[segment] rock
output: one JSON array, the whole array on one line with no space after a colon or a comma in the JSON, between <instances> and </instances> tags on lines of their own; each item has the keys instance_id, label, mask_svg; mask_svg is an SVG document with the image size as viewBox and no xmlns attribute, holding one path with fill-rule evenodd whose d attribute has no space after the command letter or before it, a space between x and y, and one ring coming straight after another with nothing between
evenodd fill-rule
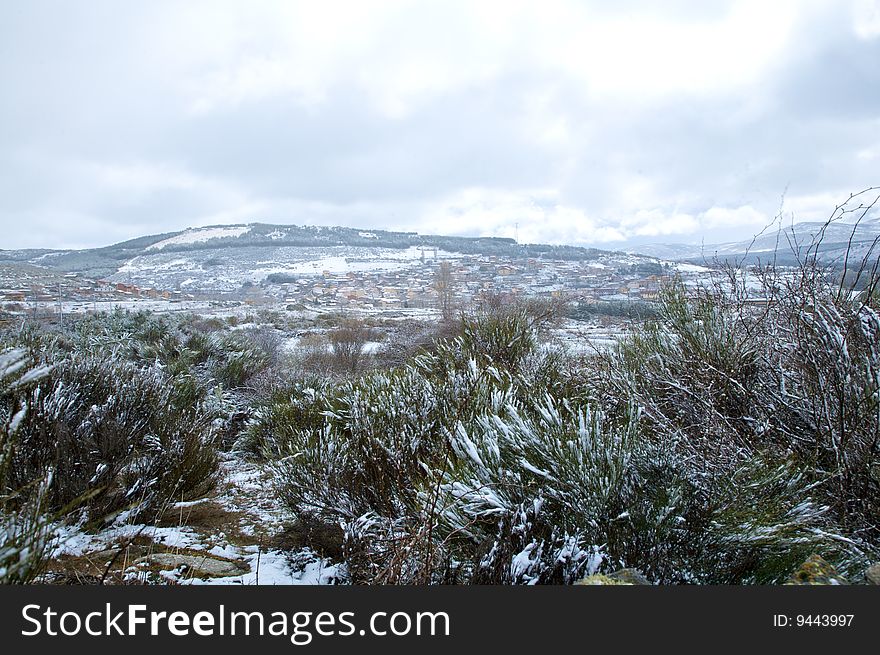
<instances>
[{"instance_id":1,"label":"rock","mask_svg":"<svg viewBox=\"0 0 880 655\"><path fill-rule=\"evenodd\" d=\"M196 555L192 554L156 553L137 560L135 564L145 564L149 566L155 566L167 570L176 570L181 569L187 577L209 578L216 577L225 577L244 574L249 570L236 562L203 554Z\"/></svg>"},{"instance_id":2,"label":"rock","mask_svg":"<svg viewBox=\"0 0 880 655\"><path fill-rule=\"evenodd\" d=\"M624 568L609 574L608 577L621 583L633 585L651 585L651 583L639 570L631 568Z\"/></svg>"},{"instance_id":3,"label":"rock","mask_svg":"<svg viewBox=\"0 0 880 655\"><path fill-rule=\"evenodd\" d=\"M636 569L624 568L607 575L599 574L590 575L575 583L578 585L611 585L638 586L651 584L640 571Z\"/></svg>"},{"instance_id":4,"label":"rock","mask_svg":"<svg viewBox=\"0 0 880 655\"><path fill-rule=\"evenodd\" d=\"M880 561L870 566L867 570L865 574L867 580L869 584L880 585Z\"/></svg>"},{"instance_id":5,"label":"rock","mask_svg":"<svg viewBox=\"0 0 880 655\"><path fill-rule=\"evenodd\" d=\"M609 576L601 574L594 574L584 578L575 583L577 585L621 585L630 586L631 583L614 579Z\"/></svg>"},{"instance_id":6,"label":"rock","mask_svg":"<svg viewBox=\"0 0 880 655\"><path fill-rule=\"evenodd\" d=\"M841 576L831 564L818 555L814 554L809 557L789 579L786 583L788 585L842 585L849 584L847 580Z\"/></svg>"}]
</instances>

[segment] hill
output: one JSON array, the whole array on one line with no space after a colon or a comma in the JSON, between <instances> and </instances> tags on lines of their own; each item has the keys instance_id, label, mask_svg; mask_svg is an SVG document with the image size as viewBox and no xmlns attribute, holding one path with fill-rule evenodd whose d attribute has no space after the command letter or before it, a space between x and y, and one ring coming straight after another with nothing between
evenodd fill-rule
<instances>
[{"instance_id":1,"label":"hill","mask_svg":"<svg viewBox=\"0 0 880 655\"><path fill-rule=\"evenodd\" d=\"M749 264L775 262L781 265L794 265L810 251L815 248L821 260L831 264L842 264L847 251L851 245L850 260L859 260L866 255L880 235L880 217L862 222L858 225L842 222L804 222L764 233L754 239L716 244L649 244L633 247L629 251L658 258L697 263L720 261L733 261Z\"/></svg>"}]
</instances>

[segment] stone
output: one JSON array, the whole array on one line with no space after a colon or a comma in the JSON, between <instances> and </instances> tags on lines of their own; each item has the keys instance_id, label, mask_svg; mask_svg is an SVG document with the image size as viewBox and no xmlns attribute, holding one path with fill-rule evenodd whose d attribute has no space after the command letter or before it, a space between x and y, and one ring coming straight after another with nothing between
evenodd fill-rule
<instances>
[{"instance_id":1,"label":"stone","mask_svg":"<svg viewBox=\"0 0 880 655\"><path fill-rule=\"evenodd\" d=\"M847 580L838 573L834 567L820 556L816 554L809 557L788 580L785 584L790 585L844 585L849 584Z\"/></svg>"},{"instance_id":2,"label":"stone","mask_svg":"<svg viewBox=\"0 0 880 655\"><path fill-rule=\"evenodd\" d=\"M601 586L608 585L618 585L631 586L631 583L615 579L603 574L593 574L582 579L575 583L577 585L583 585L588 586L597 585Z\"/></svg>"},{"instance_id":3,"label":"stone","mask_svg":"<svg viewBox=\"0 0 880 655\"><path fill-rule=\"evenodd\" d=\"M182 570L186 577L209 578L234 576L241 575L249 570L237 562L204 554L199 555L179 553L155 553L135 561L135 564L144 564L158 567L167 570Z\"/></svg>"},{"instance_id":4,"label":"stone","mask_svg":"<svg viewBox=\"0 0 880 655\"><path fill-rule=\"evenodd\" d=\"M624 568L609 574L608 577L621 583L633 585L651 585L651 583L638 569L628 568Z\"/></svg>"},{"instance_id":5,"label":"stone","mask_svg":"<svg viewBox=\"0 0 880 655\"><path fill-rule=\"evenodd\" d=\"M880 561L871 565L867 570L865 575L867 580L869 584L876 585L880 585Z\"/></svg>"},{"instance_id":6,"label":"stone","mask_svg":"<svg viewBox=\"0 0 880 655\"><path fill-rule=\"evenodd\" d=\"M639 570L630 568L624 568L609 574L596 574L588 576L575 583L577 585L613 585L638 586L651 585L651 583Z\"/></svg>"}]
</instances>

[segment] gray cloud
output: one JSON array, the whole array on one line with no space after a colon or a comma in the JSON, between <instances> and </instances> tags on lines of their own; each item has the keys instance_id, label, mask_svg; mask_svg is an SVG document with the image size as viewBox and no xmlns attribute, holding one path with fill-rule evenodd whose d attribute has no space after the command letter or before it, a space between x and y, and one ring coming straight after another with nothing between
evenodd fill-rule
<instances>
[{"instance_id":1,"label":"gray cloud","mask_svg":"<svg viewBox=\"0 0 880 655\"><path fill-rule=\"evenodd\" d=\"M775 214L785 191L787 208L803 220L821 217L849 193L876 183L880 154L880 29L860 2L779 3L774 14L761 3L663 3L576 3L415 3L390 1L367 12L362 4L260 2L245 11L237 3L6 3L0 10L0 173L0 222L3 248L93 246L149 233L222 222L317 223L512 236L515 223L524 240L617 244L622 240L712 241L747 237Z\"/></svg>"}]
</instances>

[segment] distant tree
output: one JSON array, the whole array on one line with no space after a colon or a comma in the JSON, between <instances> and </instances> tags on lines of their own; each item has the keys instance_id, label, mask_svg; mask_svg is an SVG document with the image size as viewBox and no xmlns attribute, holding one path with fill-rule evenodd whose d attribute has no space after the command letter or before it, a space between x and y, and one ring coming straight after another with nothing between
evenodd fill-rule
<instances>
[{"instance_id":1,"label":"distant tree","mask_svg":"<svg viewBox=\"0 0 880 655\"><path fill-rule=\"evenodd\" d=\"M440 309L443 320L447 322L452 320L455 308L454 304L456 284L455 279L452 273L451 264L447 261L442 261L435 275L433 286L438 295L438 305Z\"/></svg>"}]
</instances>

